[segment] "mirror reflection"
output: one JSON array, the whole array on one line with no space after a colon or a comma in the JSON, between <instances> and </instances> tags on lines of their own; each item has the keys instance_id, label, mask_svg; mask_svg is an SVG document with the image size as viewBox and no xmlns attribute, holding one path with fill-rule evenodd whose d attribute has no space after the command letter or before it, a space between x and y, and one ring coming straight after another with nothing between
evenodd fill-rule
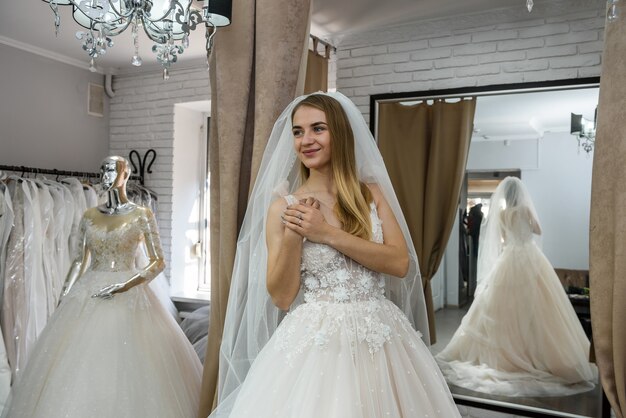
<instances>
[{"instance_id":1,"label":"mirror reflection","mask_svg":"<svg viewBox=\"0 0 626 418\"><path fill-rule=\"evenodd\" d=\"M504 403L522 408L537 408L582 416L600 416L601 389L597 383L597 369L590 356L591 333L589 307L589 274L588 237L593 147L593 137L573 128L574 113L594 122L598 96L597 87L477 96L471 139L458 210L443 259L431 282L435 315L437 342L431 348L456 398L469 398ZM435 101L403 99L402 104L408 107ZM381 110L376 131L386 133ZM451 103L460 101L460 97L444 99Z\"/></svg>"}]
</instances>

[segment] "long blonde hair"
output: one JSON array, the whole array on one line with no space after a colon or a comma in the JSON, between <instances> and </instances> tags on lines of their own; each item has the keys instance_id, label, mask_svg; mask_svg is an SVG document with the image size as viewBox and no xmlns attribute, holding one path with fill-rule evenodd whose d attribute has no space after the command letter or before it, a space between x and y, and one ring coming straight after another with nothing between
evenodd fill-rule
<instances>
[{"instance_id":1,"label":"long blonde hair","mask_svg":"<svg viewBox=\"0 0 626 418\"><path fill-rule=\"evenodd\" d=\"M371 239L370 203L373 199L372 193L366 184L359 181L356 164L354 135L346 114L340 103L331 97L326 95L313 94L305 98L294 107L291 116L292 121L297 110L304 105L323 111L325 114L331 139L330 143L331 155L331 169L335 185L337 189L337 202L333 209L335 215L341 223L343 230L353 235L366 239ZM311 172L301 161L300 168L300 179L303 184L308 178Z\"/></svg>"}]
</instances>

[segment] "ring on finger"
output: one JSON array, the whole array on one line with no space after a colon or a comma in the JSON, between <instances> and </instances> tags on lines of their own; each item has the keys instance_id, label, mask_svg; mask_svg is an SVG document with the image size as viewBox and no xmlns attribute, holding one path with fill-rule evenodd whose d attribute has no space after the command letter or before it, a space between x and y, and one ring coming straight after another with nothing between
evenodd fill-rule
<instances>
[{"instance_id":1,"label":"ring on finger","mask_svg":"<svg viewBox=\"0 0 626 418\"><path fill-rule=\"evenodd\" d=\"M302 213L298 213L297 217L301 220L303 219Z\"/></svg>"}]
</instances>

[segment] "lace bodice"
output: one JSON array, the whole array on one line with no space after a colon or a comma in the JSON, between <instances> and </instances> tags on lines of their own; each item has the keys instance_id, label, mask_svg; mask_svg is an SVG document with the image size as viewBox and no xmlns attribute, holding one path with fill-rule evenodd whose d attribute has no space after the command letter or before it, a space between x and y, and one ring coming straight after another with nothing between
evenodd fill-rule
<instances>
[{"instance_id":1,"label":"lace bodice","mask_svg":"<svg viewBox=\"0 0 626 418\"><path fill-rule=\"evenodd\" d=\"M305 302L326 301L339 303L374 300L384 297L384 291L385 283L382 275L366 268L328 245L305 241L303 246L301 268L301 288L304 293ZM382 223L377 214L376 207L372 202L370 216L372 227L372 241L383 243ZM287 200L290 204L294 198L288 195Z\"/></svg>"},{"instance_id":2,"label":"lace bodice","mask_svg":"<svg viewBox=\"0 0 626 418\"><path fill-rule=\"evenodd\" d=\"M379 351L383 345L390 341L394 327L399 327L407 331L414 332L406 316L392 303L385 296L385 280L382 274L370 270L331 247L326 245L305 241L303 246L301 268L301 285L305 303L289 313L292 319L278 328L275 346L279 350L284 352L289 363L310 345L315 345L323 349L327 347L333 336L342 330L351 343L353 351L359 343L367 344L369 352L373 354ZM372 227L372 240L379 243L383 242L382 222L377 213L376 207L372 202L370 216ZM295 198L286 195L287 202L292 203ZM411 341L407 341L408 346L416 348Z\"/></svg>"},{"instance_id":3,"label":"lace bodice","mask_svg":"<svg viewBox=\"0 0 626 418\"><path fill-rule=\"evenodd\" d=\"M91 257L90 270L101 271L129 271L135 269L135 260L137 247L144 241L145 234L149 234L154 243L159 256L162 257L157 227L153 216L150 211L148 216L142 215L134 222L125 223L122 227L108 231L100 225L95 225L91 219L84 217L81 223L81 236L85 233L86 246L90 253Z\"/></svg>"}]
</instances>

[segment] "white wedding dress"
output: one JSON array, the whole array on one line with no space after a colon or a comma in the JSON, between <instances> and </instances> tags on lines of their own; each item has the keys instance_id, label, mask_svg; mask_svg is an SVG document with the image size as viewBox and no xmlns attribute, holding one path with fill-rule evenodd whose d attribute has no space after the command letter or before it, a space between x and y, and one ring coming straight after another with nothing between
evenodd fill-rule
<instances>
[{"instance_id":1,"label":"white wedding dress","mask_svg":"<svg viewBox=\"0 0 626 418\"><path fill-rule=\"evenodd\" d=\"M255 360L241 388L220 404L210 417L251 418L279 417L284 418L411 418L415 417L452 418L460 416L444 379L433 357L402 311L385 297L383 276L368 269L327 245L304 241L301 268L301 288L305 301L287 315ZM373 241L383 242L382 224L372 204ZM294 196L285 196L288 202L293 204Z\"/></svg>"},{"instance_id":2,"label":"white wedding dress","mask_svg":"<svg viewBox=\"0 0 626 418\"><path fill-rule=\"evenodd\" d=\"M135 257L137 246L142 243L145 232L149 230L156 236L154 217L148 222L144 218L109 232L83 219L87 247L91 255L90 266L57 308L37 342L26 365L13 388L9 406L4 410L3 417L21 418L135 418L140 417L163 418L195 418L198 408L202 368L196 353L173 318L163 307L148 285L138 285L107 300L90 297L106 285L127 281L135 272Z\"/></svg>"},{"instance_id":3,"label":"white wedding dress","mask_svg":"<svg viewBox=\"0 0 626 418\"><path fill-rule=\"evenodd\" d=\"M571 304L551 264L533 240L533 228L528 209L522 205L498 213L504 240L504 246L491 271L477 291L477 295L450 342L436 357L449 383L476 391L505 396L550 396L569 395L593 389L597 370L589 361L590 344Z\"/></svg>"}]
</instances>

